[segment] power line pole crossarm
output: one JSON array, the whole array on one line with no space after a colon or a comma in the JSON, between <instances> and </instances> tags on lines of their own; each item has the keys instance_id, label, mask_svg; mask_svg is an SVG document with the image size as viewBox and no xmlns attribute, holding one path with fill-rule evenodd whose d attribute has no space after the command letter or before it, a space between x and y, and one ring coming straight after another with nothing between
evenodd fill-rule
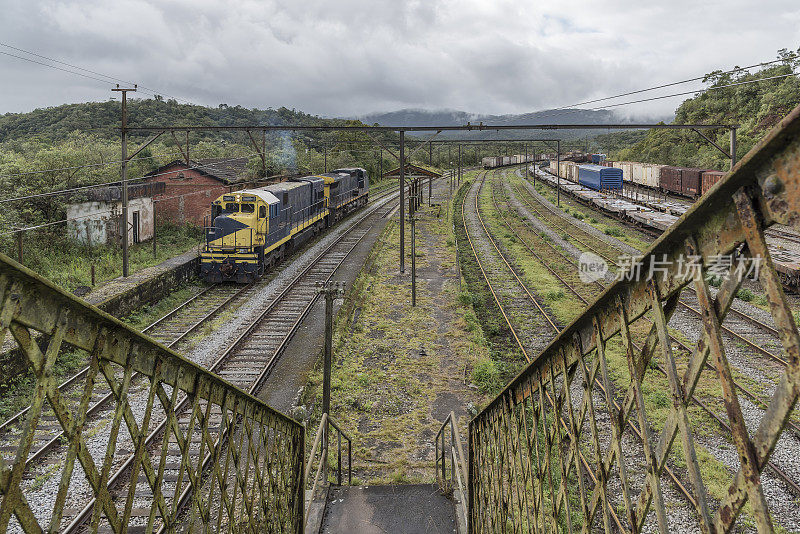
<instances>
[{"instance_id":1,"label":"power line pole crossarm","mask_svg":"<svg viewBox=\"0 0 800 534\"><path fill-rule=\"evenodd\" d=\"M121 152L122 212L120 228L122 236L122 263L123 277L129 277L129 241L128 236L129 224L128 217L129 213L128 204L128 194L127 171L129 159L127 153L127 136L128 132L127 117L127 92L136 92L137 88L135 84L133 88L120 88L118 84L116 88L112 88L112 91L121 92L122 98L121 102L122 106L121 125ZM187 145L187 155L188 153L188 143Z\"/></svg>"}]
</instances>

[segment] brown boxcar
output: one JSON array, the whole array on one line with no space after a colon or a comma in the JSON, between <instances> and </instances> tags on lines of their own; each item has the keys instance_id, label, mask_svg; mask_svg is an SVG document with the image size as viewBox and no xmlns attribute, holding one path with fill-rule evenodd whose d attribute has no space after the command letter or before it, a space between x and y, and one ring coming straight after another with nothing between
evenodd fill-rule
<instances>
[{"instance_id":1,"label":"brown boxcar","mask_svg":"<svg viewBox=\"0 0 800 534\"><path fill-rule=\"evenodd\" d=\"M681 191L684 196L691 197L698 197L701 193L701 174L707 170L705 169L691 168L681 168Z\"/></svg>"},{"instance_id":2,"label":"brown boxcar","mask_svg":"<svg viewBox=\"0 0 800 534\"><path fill-rule=\"evenodd\" d=\"M659 181L660 187L662 190L681 194L683 190L682 187L682 169L677 167L666 166L661 169Z\"/></svg>"},{"instance_id":3,"label":"brown boxcar","mask_svg":"<svg viewBox=\"0 0 800 534\"><path fill-rule=\"evenodd\" d=\"M727 173L720 171L714 171L712 170L703 172L701 178L702 182L701 187L701 194L703 195L715 184L727 174Z\"/></svg>"}]
</instances>

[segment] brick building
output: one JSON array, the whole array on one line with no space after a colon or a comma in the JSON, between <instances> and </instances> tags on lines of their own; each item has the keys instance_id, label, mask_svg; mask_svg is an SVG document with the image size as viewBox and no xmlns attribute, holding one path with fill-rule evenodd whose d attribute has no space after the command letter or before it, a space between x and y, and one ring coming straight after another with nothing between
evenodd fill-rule
<instances>
[{"instance_id":1,"label":"brick building","mask_svg":"<svg viewBox=\"0 0 800 534\"><path fill-rule=\"evenodd\" d=\"M177 160L162 166L145 175L146 182L160 182L165 184L163 192L154 196L156 223L169 222L204 226L206 216L210 216L210 205L213 200L225 193L249 186L247 169L248 157L231 159L227 158L219 158L190 160L188 166L185 160Z\"/></svg>"}]
</instances>

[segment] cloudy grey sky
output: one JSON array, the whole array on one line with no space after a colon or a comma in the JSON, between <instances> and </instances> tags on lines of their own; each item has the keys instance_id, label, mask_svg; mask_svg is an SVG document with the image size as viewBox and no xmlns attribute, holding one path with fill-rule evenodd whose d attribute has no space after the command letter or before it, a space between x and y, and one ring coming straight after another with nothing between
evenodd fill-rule
<instances>
[{"instance_id":1,"label":"cloudy grey sky","mask_svg":"<svg viewBox=\"0 0 800 534\"><path fill-rule=\"evenodd\" d=\"M196 103L214 106L222 102L260 108L285 106L327 116L345 116L403 108L456 109L478 113L520 113L555 107L699 75L711 70L773 59L778 48L800 48L800 3L796 0L547 0L363 0L0 0L0 41L106 74L135 82ZM65 103L108 99L111 86L0 54L0 114ZM626 108L635 113L665 114L675 109L680 98ZM691 90L700 83L677 88ZM19 53L0 46L0 51Z\"/></svg>"}]
</instances>

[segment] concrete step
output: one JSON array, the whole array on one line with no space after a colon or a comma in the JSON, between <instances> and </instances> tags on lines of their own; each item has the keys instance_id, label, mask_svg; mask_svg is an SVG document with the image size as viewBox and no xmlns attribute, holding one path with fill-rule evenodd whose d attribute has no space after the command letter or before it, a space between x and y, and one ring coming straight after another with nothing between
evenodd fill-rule
<instances>
[{"instance_id":1,"label":"concrete step","mask_svg":"<svg viewBox=\"0 0 800 534\"><path fill-rule=\"evenodd\" d=\"M324 534L423 534L456 533L457 529L453 501L442 494L437 485L420 484L410 485L332 487L329 493L320 532Z\"/></svg>"}]
</instances>

